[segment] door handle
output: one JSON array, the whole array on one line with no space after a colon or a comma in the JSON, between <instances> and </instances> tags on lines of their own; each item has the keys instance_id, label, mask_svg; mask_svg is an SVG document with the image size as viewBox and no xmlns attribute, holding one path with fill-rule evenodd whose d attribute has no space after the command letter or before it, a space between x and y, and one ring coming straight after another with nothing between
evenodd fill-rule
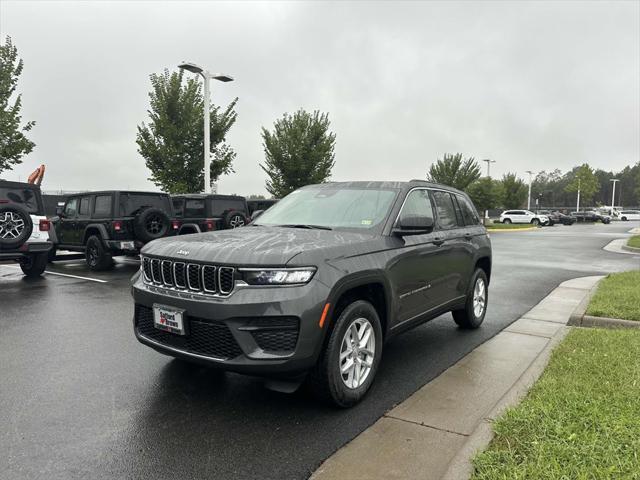
<instances>
[{"instance_id":1,"label":"door handle","mask_svg":"<svg viewBox=\"0 0 640 480\"><path fill-rule=\"evenodd\" d=\"M445 239L441 237L436 237L432 242L433 244L437 246L441 246L445 241Z\"/></svg>"},{"instance_id":2,"label":"door handle","mask_svg":"<svg viewBox=\"0 0 640 480\"><path fill-rule=\"evenodd\" d=\"M464 234L464 238L467 240L471 240L473 237L473 235L469 233L465 233L467 234Z\"/></svg>"}]
</instances>

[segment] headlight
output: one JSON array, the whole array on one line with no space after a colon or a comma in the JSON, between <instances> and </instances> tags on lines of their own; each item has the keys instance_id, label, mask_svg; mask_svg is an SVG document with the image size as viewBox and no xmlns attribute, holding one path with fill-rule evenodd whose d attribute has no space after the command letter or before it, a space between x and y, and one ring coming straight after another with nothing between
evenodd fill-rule
<instances>
[{"instance_id":1,"label":"headlight","mask_svg":"<svg viewBox=\"0 0 640 480\"><path fill-rule=\"evenodd\" d=\"M306 284L311 280L316 270L314 267L307 267L303 268L279 269L239 269L243 279L248 285L285 285Z\"/></svg>"}]
</instances>

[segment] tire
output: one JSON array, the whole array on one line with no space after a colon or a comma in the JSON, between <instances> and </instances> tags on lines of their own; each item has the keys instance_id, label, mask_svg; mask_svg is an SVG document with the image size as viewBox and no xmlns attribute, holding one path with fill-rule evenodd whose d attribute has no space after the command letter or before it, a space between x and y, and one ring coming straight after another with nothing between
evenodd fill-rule
<instances>
[{"instance_id":1,"label":"tire","mask_svg":"<svg viewBox=\"0 0 640 480\"><path fill-rule=\"evenodd\" d=\"M45 252L32 255L28 258L20 262L20 266L25 276L29 278L33 278L41 276L44 272L48 263L48 252Z\"/></svg>"},{"instance_id":2,"label":"tire","mask_svg":"<svg viewBox=\"0 0 640 480\"><path fill-rule=\"evenodd\" d=\"M627 217L621 217L621 221L627 221Z\"/></svg>"},{"instance_id":3,"label":"tire","mask_svg":"<svg viewBox=\"0 0 640 480\"><path fill-rule=\"evenodd\" d=\"M53 247L49 250L48 255L48 261L49 263L53 263L57 254L57 248L55 247Z\"/></svg>"},{"instance_id":4,"label":"tire","mask_svg":"<svg viewBox=\"0 0 640 480\"><path fill-rule=\"evenodd\" d=\"M344 307L334 325L325 348L317 364L307 378L307 384L317 397L333 405L344 408L352 406L359 402L364 396L373 382L381 359L382 349L382 330L380 320L376 310L369 302L362 300L357 300ZM341 362L341 352L348 343L354 324L361 325L355 327L357 332L365 335L369 332L368 353L373 346L373 355L366 354L364 347L359 346L357 356L362 361L362 357L371 365L367 368L360 363L355 363L355 368L351 368L345 379L341 373L343 362L347 363L353 357L347 356ZM365 375L364 379L356 382L356 368L367 369L358 371ZM352 385L348 386L349 381Z\"/></svg>"},{"instance_id":5,"label":"tire","mask_svg":"<svg viewBox=\"0 0 640 480\"><path fill-rule=\"evenodd\" d=\"M136 215L133 220L133 228L137 239L146 243L166 236L171 227L171 222L169 216L162 210L158 208L152 207L143 210Z\"/></svg>"},{"instance_id":6,"label":"tire","mask_svg":"<svg viewBox=\"0 0 640 480\"><path fill-rule=\"evenodd\" d=\"M455 323L461 328L466 329L476 329L481 325L485 317L488 303L488 281L484 270L478 268L472 276L467 294L467 298L464 309L454 310L452 313ZM475 300L477 297L477 288L481 288L484 292L484 302L480 314L475 309ZM482 286L478 287L479 282L482 282Z\"/></svg>"},{"instance_id":7,"label":"tire","mask_svg":"<svg viewBox=\"0 0 640 480\"><path fill-rule=\"evenodd\" d=\"M89 268L94 271L103 271L112 268L114 264L111 254L107 252L101 239L97 236L94 235L89 237L87 241L85 254L86 262Z\"/></svg>"},{"instance_id":8,"label":"tire","mask_svg":"<svg viewBox=\"0 0 640 480\"><path fill-rule=\"evenodd\" d=\"M531 220L531 224L535 226L539 226L540 224L540 220L536 218L535 218Z\"/></svg>"},{"instance_id":9,"label":"tire","mask_svg":"<svg viewBox=\"0 0 640 480\"><path fill-rule=\"evenodd\" d=\"M505 224L510 224L512 223L511 219L507 218L505 218L502 223Z\"/></svg>"},{"instance_id":10,"label":"tire","mask_svg":"<svg viewBox=\"0 0 640 480\"><path fill-rule=\"evenodd\" d=\"M235 210L231 210L225 214L224 219L224 225L225 229L233 229L241 227L246 225L251 221L243 213Z\"/></svg>"},{"instance_id":11,"label":"tire","mask_svg":"<svg viewBox=\"0 0 640 480\"><path fill-rule=\"evenodd\" d=\"M16 249L23 245L31 236L33 229L33 223L29 213L25 208L17 204L0 204L0 249Z\"/></svg>"}]
</instances>

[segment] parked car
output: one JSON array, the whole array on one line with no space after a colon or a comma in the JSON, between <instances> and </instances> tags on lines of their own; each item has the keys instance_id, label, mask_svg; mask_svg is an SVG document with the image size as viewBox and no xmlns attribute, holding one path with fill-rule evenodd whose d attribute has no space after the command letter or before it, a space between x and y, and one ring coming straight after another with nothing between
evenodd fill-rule
<instances>
[{"instance_id":1,"label":"parked car","mask_svg":"<svg viewBox=\"0 0 640 480\"><path fill-rule=\"evenodd\" d=\"M640 220L640 211L636 210L624 210L618 213L621 221L627 221Z\"/></svg>"},{"instance_id":2,"label":"parked car","mask_svg":"<svg viewBox=\"0 0 640 480\"><path fill-rule=\"evenodd\" d=\"M491 274L491 243L467 194L446 186L419 181L329 183L304 187L291 193L245 228L156 240L143 248L140 274L133 280L134 335L142 343L166 355L235 372L279 378L279 384L298 385L304 379L319 396L343 407L355 404L366 394L379 368L383 343L400 333L447 312L453 312L453 321L462 328L477 329L485 318Z\"/></svg>"},{"instance_id":3,"label":"parked car","mask_svg":"<svg viewBox=\"0 0 640 480\"><path fill-rule=\"evenodd\" d=\"M84 252L87 264L90 269L98 271L113 267L113 256L126 255L136 255L146 243L159 238L176 234L179 224L173 217L171 200L168 194L151 192L121 191L101 191L69 195L63 208L58 208L56 217L52 218L53 226L52 235L56 249Z\"/></svg>"},{"instance_id":4,"label":"parked car","mask_svg":"<svg viewBox=\"0 0 640 480\"><path fill-rule=\"evenodd\" d=\"M173 195L172 200L175 214L180 223L179 234L191 234L215 230L232 229L248 224L250 215L246 199L240 196L230 195L204 194L189 194L187 195Z\"/></svg>"},{"instance_id":5,"label":"parked car","mask_svg":"<svg viewBox=\"0 0 640 480\"><path fill-rule=\"evenodd\" d=\"M611 221L611 217L608 215L604 215L594 210L588 210L590 211L575 212L571 212L571 216L576 219L577 222L601 222L604 224L609 224Z\"/></svg>"},{"instance_id":6,"label":"parked car","mask_svg":"<svg viewBox=\"0 0 640 480\"><path fill-rule=\"evenodd\" d=\"M0 261L5 260L18 262L22 271L28 277L38 277L45 271L49 254L52 244L49 239L50 223L44 214L44 207L39 186L27 183L0 181Z\"/></svg>"},{"instance_id":7,"label":"parked car","mask_svg":"<svg viewBox=\"0 0 640 480\"><path fill-rule=\"evenodd\" d=\"M564 214L559 211L542 210L538 210L537 213L539 215L543 215L549 218L549 225L552 226L557 223L560 223L564 225L573 225L576 221L576 219L570 216Z\"/></svg>"},{"instance_id":8,"label":"parked car","mask_svg":"<svg viewBox=\"0 0 640 480\"><path fill-rule=\"evenodd\" d=\"M256 211L264 211L277 203L280 199L248 199L247 202L250 216Z\"/></svg>"},{"instance_id":9,"label":"parked car","mask_svg":"<svg viewBox=\"0 0 640 480\"><path fill-rule=\"evenodd\" d=\"M505 210L500 216L500 222L506 224L522 224L543 225L549 225L549 218L544 215L538 215L528 210Z\"/></svg>"}]
</instances>

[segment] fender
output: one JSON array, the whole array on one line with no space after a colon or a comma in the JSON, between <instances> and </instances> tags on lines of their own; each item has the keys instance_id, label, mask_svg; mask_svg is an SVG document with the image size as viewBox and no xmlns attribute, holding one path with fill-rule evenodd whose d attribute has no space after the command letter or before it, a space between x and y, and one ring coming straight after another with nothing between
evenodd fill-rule
<instances>
[{"instance_id":1,"label":"fender","mask_svg":"<svg viewBox=\"0 0 640 480\"><path fill-rule=\"evenodd\" d=\"M98 230L103 241L106 241L110 239L110 237L106 228L103 224L88 224L83 233L83 244L86 243L87 239L88 239L87 232L92 229L94 229Z\"/></svg>"}]
</instances>

